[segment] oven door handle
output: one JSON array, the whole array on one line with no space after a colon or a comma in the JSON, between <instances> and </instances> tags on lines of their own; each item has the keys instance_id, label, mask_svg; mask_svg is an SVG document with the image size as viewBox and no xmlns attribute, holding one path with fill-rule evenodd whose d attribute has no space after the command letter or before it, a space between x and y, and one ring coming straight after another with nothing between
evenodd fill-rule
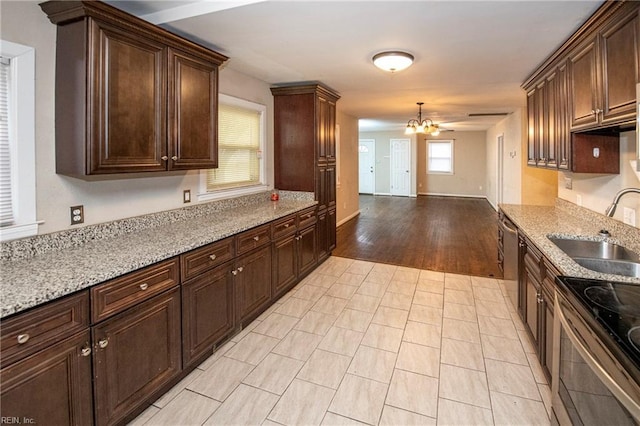
<instances>
[{"instance_id":1,"label":"oven door handle","mask_svg":"<svg viewBox=\"0 0 640 426\"><path fill-rule=\"evenodd\" d=\"M583 359L603 383L622 404L633 416L636 420L640 420L640 407L628 393L623 389L616 382L602 366L596 358L588 349L582 337L576 332L574 328L567 319L564 312L565 309L572 310L568 308L556 294L556 306L555 313L558 317L566 334Z\"/></svg>"}]
</instances>

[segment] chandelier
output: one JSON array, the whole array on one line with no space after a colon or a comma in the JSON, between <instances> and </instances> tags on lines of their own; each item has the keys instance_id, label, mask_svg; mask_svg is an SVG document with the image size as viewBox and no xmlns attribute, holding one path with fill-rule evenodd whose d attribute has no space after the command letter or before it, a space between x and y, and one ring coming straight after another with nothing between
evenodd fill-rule
<instances>
[{"instance_id":1,"label":"chandelier","mask_svg":"<svg viewBox=\"0 0 640 426\"><path fill-rule=\"evenodd\" d=\"M425 134L429 134L433 136L438 136L440 132L439 125L434 123L431 119L427 118L423 119L421 109L424 102L417 102L418 107L419 105L419 110L417 119L410 119L407 124L405 132L406 135L417 134L415 133Z\"/></svg>"}]
</instances>

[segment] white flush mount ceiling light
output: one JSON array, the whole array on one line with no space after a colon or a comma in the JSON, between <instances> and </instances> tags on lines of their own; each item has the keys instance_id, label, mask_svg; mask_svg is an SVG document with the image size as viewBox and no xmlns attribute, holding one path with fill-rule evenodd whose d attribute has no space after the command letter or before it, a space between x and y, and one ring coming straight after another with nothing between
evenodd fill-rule
<instances>
[{"instance_id":1,"label":"white flush mount ceiling light","mask_svg":"<svg viewBox=\"0 0 640 426\"><path fill-rule=\"evenodd\" d=\"M411 66L414 60L414 56L406 52L398 51L385 51L374 55L372 59L375 66L385 71L392 73L403 70Z\"/></svg>"},{"instance_id":2,"label":"white flush mount ceiling light","mask_svg":"<svg viewBox=\"0 0 640 426\"><path fill-rule=\"evenodd\" d=\"M427 118L423 119L421 109L424 102L416 102L419 107L419 111L417 119L409 119L405 132L406 135L409 135L418 133L425 134L429 134L433 136L437 136L440 134L440 130L439 125L434 123L431 119Z\"/></svg>"}]
</instances>

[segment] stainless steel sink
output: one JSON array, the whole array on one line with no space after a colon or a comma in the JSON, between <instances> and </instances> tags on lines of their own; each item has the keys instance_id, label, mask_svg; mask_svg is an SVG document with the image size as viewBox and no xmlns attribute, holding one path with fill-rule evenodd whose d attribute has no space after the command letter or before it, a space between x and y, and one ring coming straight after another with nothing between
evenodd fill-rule
<instances>
[{"instance_id":1,"label":"stainless steel sink","mask_svg":"<svg viewBox=\"0 0 640 426\"><path fill-rule=\"evenodd\" d=\"M581 240L552 237L548 238L568 255L573 258L584 258L607 259L617 260L640 261L640 257L634 252L622 246L604 241L597 241Z\"/></svg>"},{"instance_id":2,"label":"stainless steel sink","mask_svg":"<svg viewBox=\"0 0 640 426\"><path fill-rule=\"evenodd\" d=\"M585 268L602 273L626 276L640 278L640 256L636 253L620 245L603 241L598 241L580 240L555 237L548 238L577 263Z\"/></svg>"},{"instance_id":3,"label":"stainless steel sink","mask_svg":"<svg viewBox=\"0 0 640 426\"><path fill-rule=\"evenodd\" d=\"M578 264L588 269L609 274L621 275L631 277L640 277L640 263L626 260L618 260L591 258L573 258Z\"/></svg>"}]
</instances>

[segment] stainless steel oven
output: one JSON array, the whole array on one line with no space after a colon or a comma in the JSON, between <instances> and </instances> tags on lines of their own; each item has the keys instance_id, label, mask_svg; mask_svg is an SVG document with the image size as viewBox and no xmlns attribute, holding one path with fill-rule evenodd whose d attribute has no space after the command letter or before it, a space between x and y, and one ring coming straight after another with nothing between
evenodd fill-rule
<instances>
[{"instance_id":1,"label":"stainless steel oven","mask_svg":"<svg viewBox=\"0 0 640 426\"><path fill-rule=\"evenodd\" d=\"M639 351L635 346L640 340L640 335L634 335L640 328L640 304L640 287L632 285L593 280L569 279L562 277L558 280L554 312L554 357L552 377L552 423L563 425L640 425L640 390L636 354L628 351Z\"/></svg>"},{"instance_id":2,"label":"stainless steel oven","mask_svg":"<svg viewBox=\"0 0 640 426\"><path fill-rule=\"evenodd\" d=\"M519 258L518 249L519 251L518 242L517 227L504 215L498 224L502 228L503 242L503 281L508 294L514 309L518 311L518 275L519 267L518 262Z\"/></svg>"}]
</instances>

